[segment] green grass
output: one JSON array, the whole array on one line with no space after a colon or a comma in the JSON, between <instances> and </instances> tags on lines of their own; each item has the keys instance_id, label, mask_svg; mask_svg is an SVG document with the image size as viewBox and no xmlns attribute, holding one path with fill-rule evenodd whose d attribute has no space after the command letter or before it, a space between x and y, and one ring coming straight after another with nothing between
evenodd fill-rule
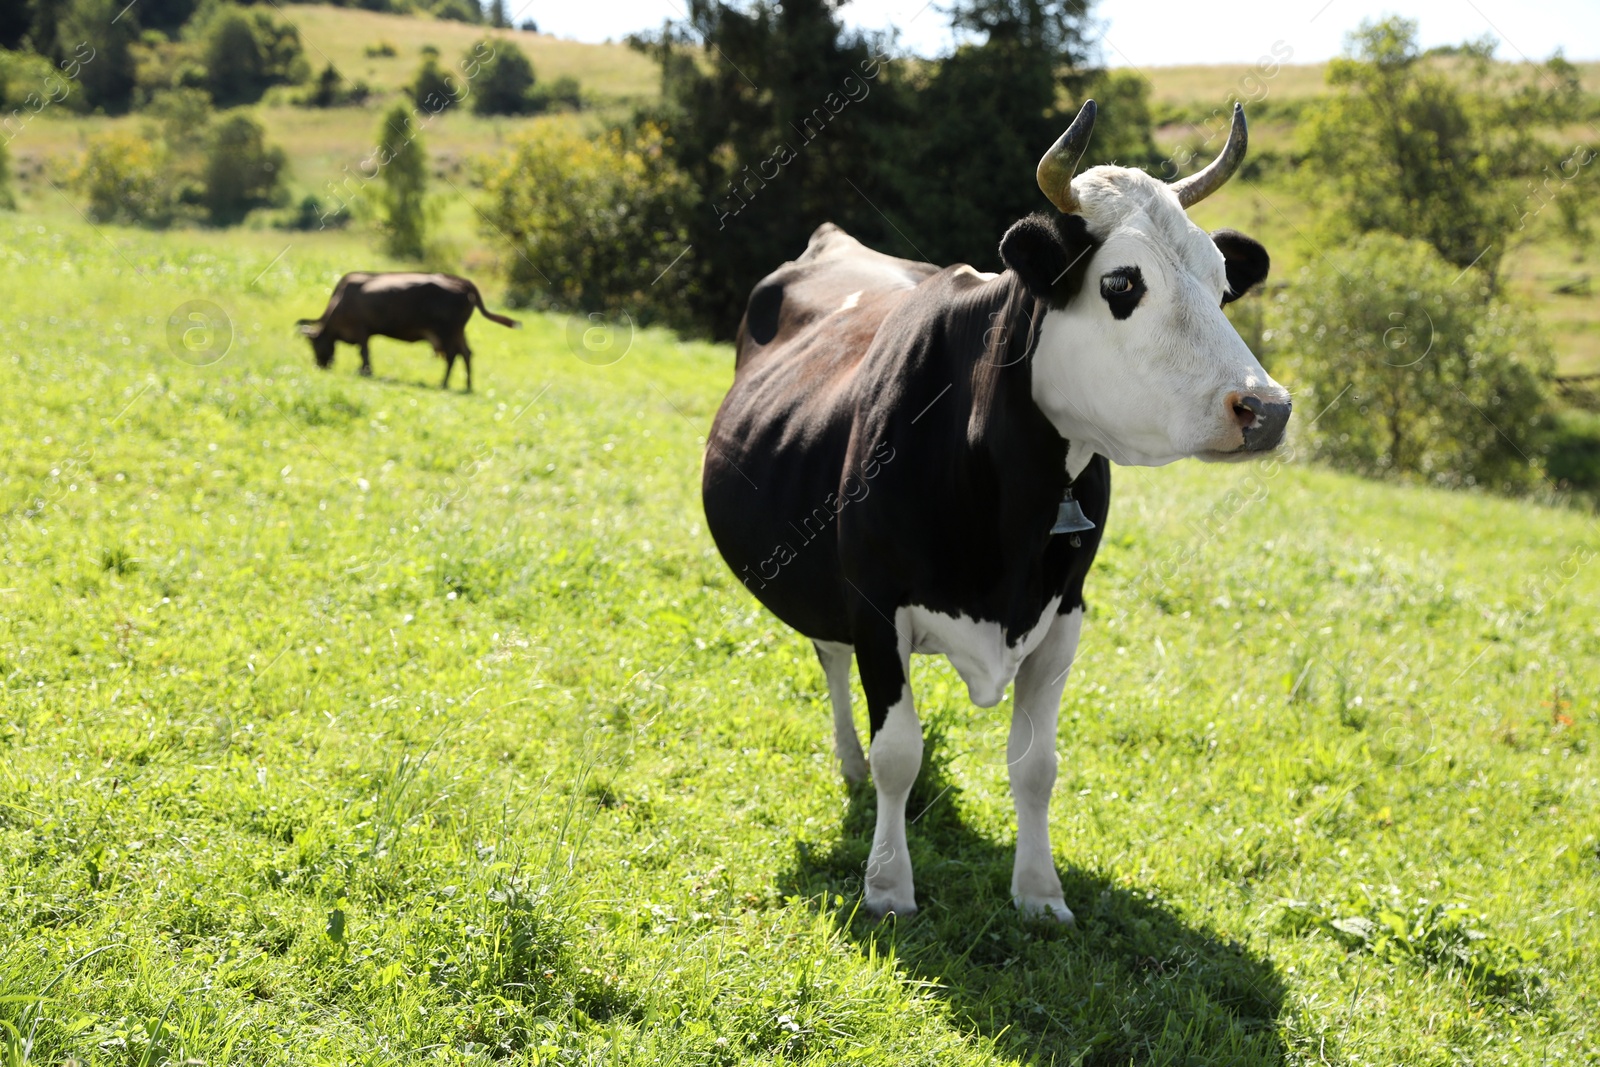
<instances>
[{"instance_id":1,"label":"green grass","mask_svg":"<svg viewBox=\"0 0 1600 1067\"><path fill-rule=\"evenodd\" d=\"M1080 659L1066 692L1053 834L1075 930L1020 919L1006 901L1013 827L1004 772L1007 709L975 710L946 664L919 658L914 685L932 743L911 811L921 914L879 927L854 915L875 803L831 768L824 684L808 645L759 608L715 555L696 500L702 436L732 372L730 351L645 331L611 367L576 359L561 319L532 316L518 333L474 322L478 393L439 392L437 362L420 346L375 344L376 379L357 378L352 349L323 374L292 330L351 259L381 265L347 234L300 239L277 261L279 235L93 231L59 211L0 216L0 443L0 678L0 1062L112 1064L668 1063L699 1064L1600 1064L1600 852L1600 568L1593 520L1563 507L1374 484L1300 465L1120 470ZM216 302L233 322L232 349L204 368L170 352L166 316L189 299Z\"/></svg>"}]
</instances>

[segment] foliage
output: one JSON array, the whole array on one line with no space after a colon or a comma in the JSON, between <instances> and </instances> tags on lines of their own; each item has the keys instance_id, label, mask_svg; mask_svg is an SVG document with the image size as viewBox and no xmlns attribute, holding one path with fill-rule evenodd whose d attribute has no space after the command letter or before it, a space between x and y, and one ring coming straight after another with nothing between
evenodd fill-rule
<instances>
[{"instance_id":1,"label":"foliage","mask_svg":"<svg viewBox=\"0 0 1600 1067\"><path fill-rule=\"evenodd\" d=\"M0 139L0 209L9 210L16 208L16 203L13 185L13 175L9 144L7 140Z\"/></svg>"},{"instance_id":2,"label":"foliage","mask_svg":"<svg viewBox=\"0 0 1600 1067\"><path fill-rule=\"evenodd\" d=\"M117 16L126 5L115 0L74 0L57 29L62 49L70 55L85 43L93 50L93 58L80 66L78 80L88 106L111 114L123 112L130 106L135 84L136 62L132 47L138 36L137 21L130 14L118 20Z\"/></svg>"},{"instance_id":3,"label":"foliage","mask_svg":"<svg viewBox=\"0 0 1600 1067\"><path fill-rule=\"evenodd\" d=\"M410 96L417 108L431 115L439 113L455 105L467 89L453 74L448 74L439 66L437 51L424 54L423 61L409 90Z\"/></svg>"},{"instance_id":4,"label":"foliage","mask_svg":"<svg viewBox=\"0 0 1600 1067\"><path fill-rule=\"evenodd\" d=\"M204 174L204 205L209 223L218 226L236 225L254 208L281 204L285 195L286 155L280 147L267 145L263 128L256 120L245 114L233 114L223 118L211 128Z\"/></svg>"},{"instance_id":5,"label":"foliage","mask_svg":"<svg viewBox=\"0 0 1600 1067\"><path fill-rule=\"evenodd\" d=\"M359 80L352 85L346 85L343 77L330 61L316 78L311 89L297 101L303 106L318 108L327 108L343 106L361 106L371 94L371 89L364 80Z\"/></svg>"},{"instance_id":6,"label":"foliage","mask_svg":"<svg viewBox=\"0 0 1600 1067\"><path fill-rule=\"evenodd\" d=\"M427 242L427 224L426 209L427 157L420 132L412 124L410 108L397 103L385 116L378 129L378 145L374 158L382 188L379 198L379 225L384 237L384 250L395 257L417 259L424 255Z\"/></svg>"},{"instance_id":7,"label":"foliage","mask_svg":"<svg viewBox=\"0 0 1600 1067\"><path fill-rule=\"evenodd\" d=\"M525 136L484 176L486 231L510 243L516 253L502 257L513 301L521 304L581 311L625 312L636 321L683 322L687 292L676 276L657 281L682 254L687 244L685 216L694 200L687 179L670 164L671 147L662 128L648 124L629 132L614 129L592 141L564 128L548 128Z\"/></svg>"},{"instance_id":8,"label":"foliage","mask_svg":"<svg viewBox=\"0 0 1600 1067\"><path fill-rule=\"evenodd\" d=\"M107 131L90 138L84 157L70 177L70 184L87 199L87 215L96 222L126 222L149 226L164 226L171 222L177 210L166 166L165 145L129 131Z\"/></svg>"},{"instance_id":9,"label":"foliage","mask_svg":"<svg viewBox=\"0 0 1600 1067\"><path fill-rule=\"evenodd\" d=\"M1590 491L1600 490L1600 412L1571 408L1556 410L1539 449L1547 455L1547 473L1550 479L1561 487Z\"/></svg>"},{"instance_id":10,"label":"foliage","mask_svg":"<svg viewBox=\"0 0 1600 1067\"><path fill-rule=\"evenodd\" d=\"M147 122L139 132L109 131L91 138L86 152L68 182L86 198L88 215L97 221L116 221L160 228L184 219L216 226L236 225L254 208L281 205L286 197L287 160L283 148L267 144L261 124L241 112L214 121L205 94L197 90L176 90L157 95L146 113L156 122Z\"/></svg>"},{"instance_id":11,"label":"foliage","mask_svg":"<svg viewBox=\"0 0 1600 1067\"><path fill-rule=\"evenodd\" d=\"M217 107L224 108L257 102L269 87L279 84L297 84L306 80L308 70L298 32L292 24L275 20L268 11L260 9L245 10L231 4L217 5L199 33L201 56L205 71L205 83Z\"/></svg>"},{"instance_id":12,"label":"foliage","mask_svg":"<svg viewBox=\"0 0 1600 1067\"><path fill-rule=\"evenodd\" d=\"M471 110L478 115L509 115L526 114L536 109L536 103L532 93L535 83L535 74L531 63L524 52L513 44L485 38L462 60L462 69L470 74L471 86Z\"/></svg>"},{"instance_id":13,"label":"foliage","mask_svg":"<svg viewBox=\"0 0 1600 1067\"><path fill-rule=\"evenodd\" d=\"M907 165L911 141L927 132L908 122L885 61L867 37L844 30L832 6L823 0L793 0L780 6L766 1L739 8L692 0L685 24L670 25L660 38L633 42L655 58L662 68L662 103L645 115L663 128L670 160L702 198L681 222L694 251L673 273L685 287L682 298L697 330L717 336L732 336L754 281L803 250L810 233L824 221L833 221L875 246L917 255L873 203L891 210L895 176ZM920 247L926 231L911 229L911 241Z\"/></svg>"},{"instance_id":14,"label":"foliage","mask_svg":"<svg viewBox=\"0 0 1600 1067\"><path fill-rule=\"evenodd\" d=\"M998 240L1015 219L1046 206L1030 178L1041 154L1059 135L1091 88L1106 95L1094 150L1097 157L1144 165L1159 158L1149 137L1149 96L1133 75L1087 72L1090 48L1086 7L1068 0L965 0L949 9L964 41L949 57L913 64L892 62L877 39L845 29L829 0L764 1L738 7L696 0L684 21L637 45L650 52L662 69L663 103L652 115L669 130L674 162L703 193L704 203L688 217L697 293L692 306L696 327L723 338L733 333L754 280L801 252L815 227L830 220L874 247L912 258L998 269Z\"/></svg>"},{"instance_id":15,"label":"foliage","mask_svg":"<svg viewBox=\"0 0 1600 1067\"><path fill-rule=\"evenodd\" d=\"M1560 507L1370 481L1291 463L1118 468L1115 510L1089 583L1083 647L1066 685L1051 831L1077 930L1022 919L1008 901L1014 821L1004 765L1011 703L976 709L955 672L934 657L914 657L913 696L933 739L908 815L922 913L879 926L853 915L870 846L873 791L846 789L831 765L826 687L811 647L756 604L719 559L698 509L701 436L731 376L731 351L645 329L612 367L573 358L565 317L528 314L518 332L472 322L481 391L441 395L428 346L374 341L379 378L358 378L349 350L324 374L286 324L321 311L333 280L357 263L390 268L357 234L324 234L273 266L287 239L276 232L99 232L65 211L0 219L0 395L27 399L0 405L0 555L7 568L0 638L6 681L0 745L0 1020L36 1037L29 1064L331 1066L388 1063L917 1067L1402 1064L1591 1067L1600 1038L1594 995L1600 980L1600 665L1593 623L1600 585L1591 517ZM167 313L197 298L227 309L233 345L209 368L173 358ZM1313 923L1276 921L1304 900Z\"/></svg>"},{"instance_id":16,"label":"foliage","mask_svg":"<svg viewBox=\"0 0 1600 1067\"><path fill-rule=\"evenodd\" d=\"M1487 56L1474 52L1476 90L1469 91L1437 66L1422 62L1416 22L1393 17L1365 23L1351 37L1349 54L1330 63L1327 78L1334 90L1303 125L1307 176L1335 196L1340 210L1334 225L1361 233L1380 230L1426 241L1459 270L1476 263L1495 289L1501 262L1528 209L1528 179L1558 161L1540 137L1539 128L1571 120L1581 94L1575 68L1557 56L1527 84L1513 91L1492 83Z\"/></svg>"},{"instance_id":17,"label":"foliage","mask_svg":"<svg viewBox=\"0 0 1600 1067\"><path fill-rule=\"evenodd\" d=\"M1439 485L1526 489L1539 483L1543 464L1537 446L1549 412L1549 385L1554 363L1532 320L1501 301L1484 299L1479 278L1448 263L1424 243L1373 233L1326 257L1304 273L1282 297L1271 339L1273 352L1286 363L1279 377L1295 384L1303 404L1316 412L1314 427L1304 427L1311 454L1367 476L1417 475Z\"/></svg>"}]
</instances>

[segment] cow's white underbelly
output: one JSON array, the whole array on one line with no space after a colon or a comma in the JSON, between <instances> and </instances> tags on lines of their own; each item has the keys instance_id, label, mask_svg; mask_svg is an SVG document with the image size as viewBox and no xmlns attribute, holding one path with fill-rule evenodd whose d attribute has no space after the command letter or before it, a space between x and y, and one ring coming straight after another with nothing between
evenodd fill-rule
<instances>
[{"instance_id":1,"label":"cow's white underbelly","mask_svg":"<svg viewBox=\"0 0 1600 1067\"><path fill-rule=\"evenodd\" d=\"M1023 661L1044 639L1050 628L1061 600L1059 595L1047 604L1039 619L1015 645L1007 643L1001 623L975 620L964 615L954 616L916 605L901 608L897 613L897 628L910 635L911 652L945 655L967 685L970 699L979 707L990 707L999 702Z\"/></svg>"}]
</instances>

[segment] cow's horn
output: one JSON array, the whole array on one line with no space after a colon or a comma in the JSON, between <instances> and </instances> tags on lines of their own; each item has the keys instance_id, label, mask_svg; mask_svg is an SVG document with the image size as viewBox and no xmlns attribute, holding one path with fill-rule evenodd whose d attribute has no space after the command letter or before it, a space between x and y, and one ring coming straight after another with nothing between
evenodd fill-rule
<instances>
[{"instance_id":1,"label":"cow's horn","mask_svg":"<svg viewBox=\"0 0 1600 1067\"><path fill-rule=\"evenodd\" d=\"M1229 180L1244 159L1248 140L1247 127L1242 104L1236 102L1232 117L1232 124L1227 141L1219 155L1205 169L1171 184L1182 206L1186 209L1201 201Z\"/></svg>"},{"instance_id":2,"label":"cow's horn","mask_svg":"<svg viewBox=\"0 0 1600 1067\"><path fill-rule=\"evenodd\" d=\"M1085 101L1077 116L1062 135L1040 160L1036 174L1040 189L1061 212L1068 214L1078 213L1079 206L1071 187L1071 180L1090 139L1095 121L1097 109L1093 98Z\"/></svg>"}]
</instances>

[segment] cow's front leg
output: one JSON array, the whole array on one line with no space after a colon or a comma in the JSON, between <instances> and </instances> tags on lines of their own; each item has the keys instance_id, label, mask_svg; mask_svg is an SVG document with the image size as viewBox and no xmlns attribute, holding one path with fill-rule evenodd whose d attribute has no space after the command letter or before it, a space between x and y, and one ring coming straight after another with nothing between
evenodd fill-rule
<instances>
[{"instance_id":1,"label":"cow's front leg","mask_svg":"<svg viewBox=\"0 0 1600 1067\"><path fill-rule=\"evenodd\" d=\"M1064 902L1060 881L1054 863L1049 830L1049 803L1057 775L1056 732L1061 694L1077 648L1082 622L1082 607L1056 617L1043 642L1023 662L1015 679L1013 719L1007 746L1007 756L1018 827L1012 890L1014 904L1025 913L1050 916L1064 923L1073 923L1075 918Z\"/></svg>"},{"instance_id":2,"label":"cow's front leg","mask_svg":"<svg viewBox=\"0 0 1600 1067\"><path fill-rule=\"evenodd\" d=\"M877 813L872 850L866 868L864 908L880 919L890 913L907 918L916 912L912 867L907 844L905 810L908 797L920 768L924 744L909 682L909 643L901 640L893 628L880 625L869 638L856 641L857 661L869 708L872 736L869 750L870 768L877 798Z\"/></svg>"},{"instance_id":3,"label":"cow's front leg","mask_svg":"<svg viewBox=\"0 0 1600 1067\"><path fill-rule=\"evenodd\" d=\"M361 365L359 373L363 376L372 377L372 368L370 359L369 344L369 340L363 339L360 343L360 347Z\"/></svg>"}]
</instances>

